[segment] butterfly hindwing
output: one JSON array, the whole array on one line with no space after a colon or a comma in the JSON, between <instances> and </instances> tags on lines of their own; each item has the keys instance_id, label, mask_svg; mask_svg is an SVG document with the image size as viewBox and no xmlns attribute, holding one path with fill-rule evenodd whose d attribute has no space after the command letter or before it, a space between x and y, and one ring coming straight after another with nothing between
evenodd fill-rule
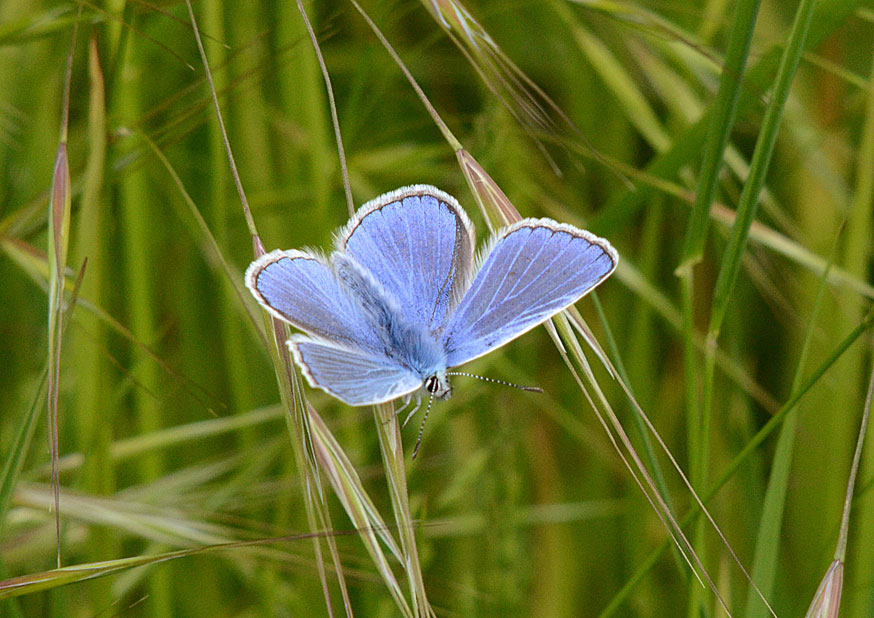
<instances>
[{"instance_id":1,"label":"butterfly hindwing","mask_svg":"<svg viewBox=\"0 0 874 618\"><path fill-rule=\"evenodd\" d=\"M577 228L546 219L526 219L500 231L492 242L472 283L446 325L442 338L447 357L447 367L454 367L479 357L507 343L573 304L607 277L614 269L618 260L616 252L608 242Z\"/></svg>"},{"instance_id":2,"label":"butterfly hindwing","mask_svg":"<svg viewBox=\"0 0 874 618\"><path fill-rule=\"evenodd\" d=\"M291 338L288 343L297 364L303 371L311 386L318 388L351 405L358 406L383 403L411 393L421 386L421 378L409 370L379 355L312 340L307 337L298 335Z\"/></svg>"},{"instance_id":3,"label":"butterfly hindwing","mask_svg":"<svg viewBox=\"0 0 874 618\"><path fill-rule=\"evenodd\" d=\"M413 185L381 196L364 205L337 237L338 251L344 251L370 272L373 276L397 302L407 320L412 324L420 325L433 332L440 329L460 299L468 282L473 262L473 228L466 214L451 196L427 185Z\"/></svg>"}]
</instances>

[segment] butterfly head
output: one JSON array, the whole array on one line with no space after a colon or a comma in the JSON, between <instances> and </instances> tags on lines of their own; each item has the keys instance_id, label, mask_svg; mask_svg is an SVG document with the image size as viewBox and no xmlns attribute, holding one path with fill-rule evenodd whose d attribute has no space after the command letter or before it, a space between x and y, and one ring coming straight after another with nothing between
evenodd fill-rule
<instances>
[{"instance_id":1,"label":"butterfly head","mask_svg":"<svg viewBox=\"0 0 874 618\"><path fill-rule=\"evenodd\" d=\"M427 377L423 383L423 389L432 397L440 399L448 399L452 394L452 389L445 371L441 371Z\"/></svg>"}]
</instances>

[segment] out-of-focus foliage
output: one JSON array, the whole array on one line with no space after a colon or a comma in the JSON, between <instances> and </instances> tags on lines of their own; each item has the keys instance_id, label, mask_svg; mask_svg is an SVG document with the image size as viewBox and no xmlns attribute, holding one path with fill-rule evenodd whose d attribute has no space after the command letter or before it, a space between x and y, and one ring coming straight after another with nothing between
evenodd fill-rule
<instances>
[{"instance_id":1,"label":"out-of-focus foliage","mask_svg":"<svg viewBox=\"0 0 874 618\"><path fill-rule=\"evenodd\" d=\"M874 293L871 281L874 202L874 13L857 2L825 0L816 3L784 108L747 243L736 257L725 251L799 3L762 0L752 32L735 31L736 2L455 2L450 0L363 4L452 132L524 216L546 216L591 229L617 246L623 264L609 282L577 306L675 457L704 497L754 437L816 370L827 367L783 423L743 460L707 506L779 616L802 616L832 560L871 359L871 332L866 330L832 362L829 357L866 318ZM63 565L131 559L105 568L136 566L144 556L210 545L311 533L272 362L254 305L236 293L253 249L184 3L128 3L83 4L73 65L67 150L72 198L67 265L67 296L86 257L85 274L63 335L58 395ZM407 463L407 483L427 598L439 616L596 616L606 609L630 616L719 615L715 596L702 588L677 551L653 555L669 538L544 329L538 329L464 370L545 390L539 395L456 377L454 398L434 404L418 459ZM61 127L64 75L77 4L6 0L0 3L0 471L0 580L49 571L56 563L45 388L51 353L49 231L52 178ZM324 83L295 2L199 2L194 5L243 186L266 248L330 247L333 232L348 216ZM29 579L16 599L0 600L1 616L328 616L313 542L298 537L188 556L77 583L83 572L49 575L50 591ZM351 3L333 1L306 5L333 83L355 205L398 186L429 182L457 196L485 238L486 227L455 156L409 84ZM372 411L348 408L316 390L307 394L389 527L395 522ZM325 475L321 477L352 612L357 616L398 616L398 606ZM843 617L874 615L872 458L863 455L843 577ZM767 615L712 528L688 526L687 534L734 616ZM648 466L655 461L678 520L695 502L660 450L650 459L630 401L591 353L597 380ZM696 194L710 180L715 187L706 243L687 298L677 274ZM706 341L716 279L727 258L740 266L716 343L712 392L706 383ZM714 124L720 79L738 82L736 115ZM752 35L743 75L723 67L731 36ZM708 130L728 130L723 166L704 166ZM346 612L331 560L323 556L333 616ZM405 595L408 572L382 544ZM412 421L402 434L409 454L418 424ZM232 270L233 286L214 247Z\"/></svg>"}]
</instances>

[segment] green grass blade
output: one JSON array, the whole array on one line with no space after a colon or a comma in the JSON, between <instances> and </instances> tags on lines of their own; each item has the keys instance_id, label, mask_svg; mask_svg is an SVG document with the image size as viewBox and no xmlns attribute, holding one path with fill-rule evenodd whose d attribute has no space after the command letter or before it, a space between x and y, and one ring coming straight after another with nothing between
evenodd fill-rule
<instances>
[{"instance_id":1,"label":"green grass blade","mask_svg":"<svg viewBox=\"0 0 874 618\"><path fill-rule=\"evenodd\" d=\"M669 147L671 141L652 107L638 87L635 81L622 64L603 42L586 29L581 23L573 21L569 11L562 11L567 14L568 26L572 29L576 43L622 108L630 123L635 126L656 151L663 151Z\"/></svg>"},{"instance_id":2,"label":"green grass blade","mask_svg":"<svg viewBox=\"0 0 874 618\"><path fill-rule=\"evenodd\" d=\"M865 112L858 149L855 173L855 185L848 219L847 244L845 253L848 270L864 279L867 274L870 281L870 260L872 253L871 239L874 235L874 174L870 173L874 165L874 65L873 63L868 78ZM849 551L851 556L862 564L874 561L874 524L872 500L870 495L859 497L858 505L854 513L854 535ZM864 596L864 584L862 574L855 569L849 572L846 590L847 602L867 603L867 609L874 611L870 599L866 600ZM870 478L873 469L868 456L868 464L863 463L861 470L863 477Z\"/></svg>"},{"instance_id":3,"label":"green grass blade","mask_svg":"<svg viewBox=\"0 0 874 618\"><path fill-rule=\"evenodd\" d=\"M0 474L0 532L2 532L7 516L14 490L25 462L26 455L31 443L39 417L39 413L42 409L41 405L44 401L43 396L48 375L48 367L46 367L35 393L33 404L29 408L26 414L22 415L13 440L7 451Z\"/></svg>"},{"instance_id":4,"label":"green grass blade","mask_svg":"<svg viewBox=\"0 0 874 618\"><path fill-rule=\"evenodd\" d=\"M874 310L841 341L810 375L774 416L769 420L730 462L706 493L702 493L701 498L706 506L711 500L729 480L733 478L740 468L762 444L782 423L786 415L790 413L807 393L822 379L824 375L874 323ZM663 543L647 557L640 567L628 580L600 614L598 618L606 618L614 615L628 600L631 594L644 578L657 563L662 554L672 545L669 539ZM681 526L686 527L701 515L698 505L693 505L690 510L681 520Z\"/></svg>"},{"instance_id":5,"label":"green grass blade","mask_svg":"<svg viewBox=\"0 0 874 618\"><path fill-rule=\"evenodd\" d=\"M133 568L160 564L172 560L217 552L222 552L310 538L314 534L303 534L290 536L244 541L219 543L207 546L168 552L155 555L146 555L74 565L43 572L33 573L0 581L0 600L23 596L72 584L116 574Z\"/></svg>"},{"instance_id":6,"label":"green grass blade","mask_svg":"<svg viewBox=\"0 0 874 618\"><path fill-rule=\"evenodd\" d=\"M717 183L725 149L734 123L746 65L759 7L760 0L740 0L734 10L734 19L729 37L729 42L718 90L708 118L707 132L703 148L701 166L699 171L696 198L685 239L680 269L687 268L701 260L706 240L710 209L715 197Z\"/></svg>"},{"instance_id":7,"label":"green grass blade","mask_svg":"<svg viewBox=\"0 0 874 618\"><path fill-rule=\"evenodd\" d=\"M775 579L779 571L779 560L780 542L782 537L784 509L788 492L790 474L796 437L798 408L788 413L780 430L775 450L761 514L754 555L750 573L759 590L769 599L772 595ZM803 342L790 393L794 393L800 386L805 370L814 333L814 327L818 320L827 285L827 272L821 279L816 299ZM765 617L768 610L752 589L748 592L745 615L749 618ZM833 260L837 247L837 241L832 254Z\"/></svg>"},{"instance_id":8,"label":"green grass blade","mask_svg":"<svg viewBox=\"0 0 874 618\"><path fill-rule=\"evenodd\" d=\"M49 218L49 243L48 254L49 276L48 341L48 364L49 368L47 393L48 403L47 430L53 465L56 466L59 455L58 412L61 370L62 324L64 313L63 299L64 295L64 272L66 268L71 207L70 178L66 141L62 141L59 148L53 176ZM60 567L61 556L60 521L56 502L56 531L58 539L57 560ZM53 477L56 487L59 482L56 467Z\"/></svg>"},{"instance_id":9,"label":"green grass blade","mask_svg":"<svg viewBox=\"0 0 874 618\"><path fill-rule=\"evenodd\" d=\"M803 0L798 8L786 47L781 58L773 90L756 144L748 177L738 202L736 220L723 256L713 295L702 378L702 396L697 431L692 434L698 438L690 445L694 455L691 459L691 476L696 486L705 487L710 467L710 441L713 411L715 354L720 332L746 247L749 231L758 209L760 193L765 183L786 102L804 47L816 0ZM690 613L698 611L695 598L690 599ZM697 547L704 547L700 527ZM758 596L762 596L755 583L751 582Z\"/></svg>"},{"instance_id":10,"label":"green grass blade","mask_svg":"<svg viewBox=\"0 0 874 618\"><path fill-rule=\"evenodd\" d=\"M681 167L692 162L700 153L706 138L709 119L708 114L674 139L671 148L655 157L646 170L654 176L666 179L674 178ZM597 218L591 222L591 231L610 237L651 199L654 189L648 186L637 186L634 191L619 193L608 201ZM761 93L767 89L774 79L780 60L782 47L775 47L762 54L756 64L748 70L737 107L737 114L741 115L760 103ZM858 0L824 0L818 3L816 15L811 21L811 29L806 41L806 49L813 49L829 36L837 27L848 19L862 3Z\"/></svg>"},{"instance_id":11,"label":"green grass blade","mask_svg":"<svg viewBox=\"0 0 874 618\"><path fill-rule=\"evenodd\" d=\"M731 292L740 268L741 257L745 249L750 227L755 217L759 201L759 196L766 179L789 91L802 55L816 4L816 0L802 0L797 11L794 23L776 75L774 87L759 135L751 164L749 177L745 185L737 207L737 216L728 245L725 251L713 298L713 307L709 330L714 338L718 336L728 305Z\"/></svg>"}]
</instances>

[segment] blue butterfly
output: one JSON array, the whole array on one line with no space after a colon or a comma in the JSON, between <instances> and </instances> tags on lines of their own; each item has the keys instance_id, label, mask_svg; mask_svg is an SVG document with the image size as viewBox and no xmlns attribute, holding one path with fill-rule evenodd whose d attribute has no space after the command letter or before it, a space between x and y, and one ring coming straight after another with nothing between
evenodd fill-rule
<instances>
[{"instance_id":1,"label":"blue butterfly","mask_svg":"<svg viewBox=\"0 0 874 618\"><path fill-rule=\"evenodd\" d=\"M287 345L310 384L353 406L382 403L417 393L447 399L452 393L446 372L506 344L573 304L603 281L617 267L618 255L609 242L580 229L548 219L525 219L496 232L474 260L474 226L455 198L428 185L413 185L390 192L366 203L336 235L334 252L329 257L307 250L273 251L252 262L246 273L246 285L264 309L307 334L291 336Z\"/></svg>"}]
</instances>

